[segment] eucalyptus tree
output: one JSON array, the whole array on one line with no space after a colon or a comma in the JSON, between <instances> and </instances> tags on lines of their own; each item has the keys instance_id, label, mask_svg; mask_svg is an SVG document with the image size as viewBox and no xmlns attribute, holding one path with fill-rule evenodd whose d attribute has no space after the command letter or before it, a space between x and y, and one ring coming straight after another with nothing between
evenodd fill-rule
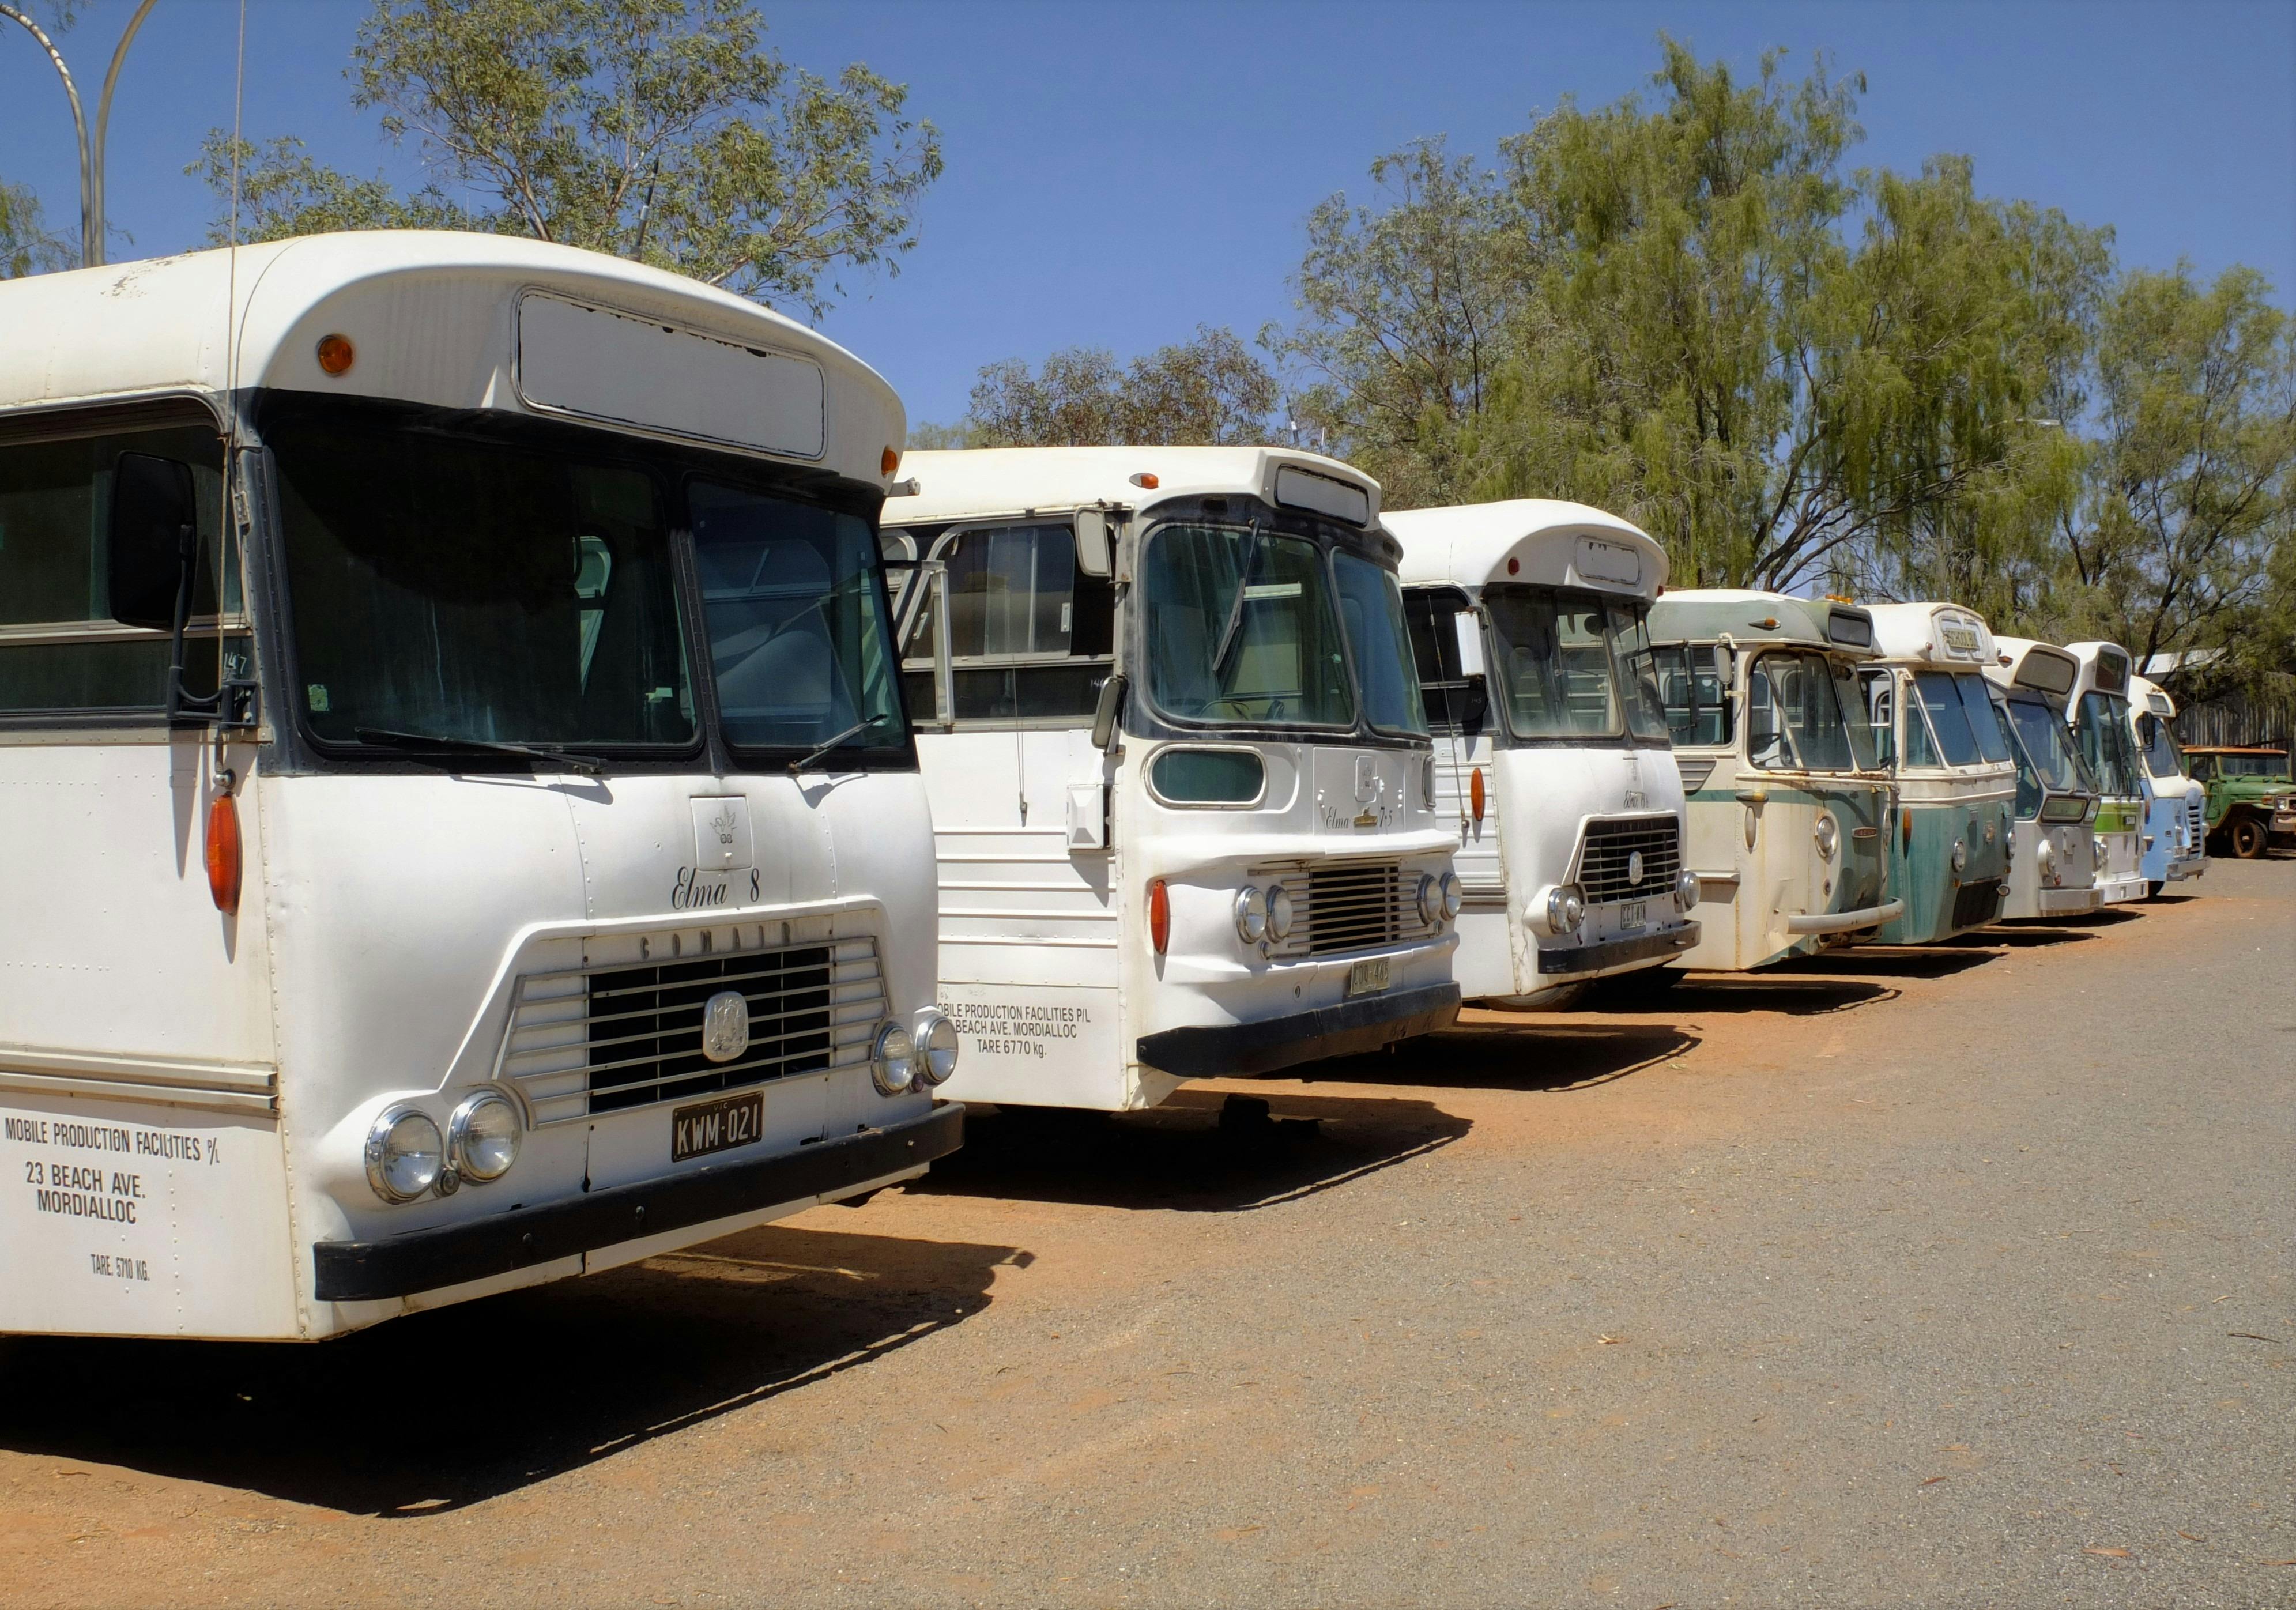
<instances>
[{"instance_id":1,"label":"eucalyptus tree","mask_svg":"<svg viewBox=\"0 0 2296 1610\"><path fill-rule=\"evenodd\" d=\"M226 238L231 172L238 160L244 234L259 240L339 228L424 226L490 230L554 241L642 260L817 317L845 292L844 275L873 267L892 272L916 241L916 206L944 167L937 130L906 115L906 89L855 63L832 80L790 66L764 45L765 28L750 0L374 0L356 39L352 103L377 112L390 140L414 141L431 182L408 193L382 178L356 179L316 162L293 138L245 144L212 131L196 165L219 197L215 238Z\"/></svg>"},{"instance_id":2,"label":"eucalyptus tree","mask_svg":"<svg viewBox=\"0 0 2296 1610\"><path fill-rule=\"evenodd\" d=\"M982 447L1098 445L1212 445L1264 441L1272 436L1280 391L1275 377L1231 330L1200 326L1193 340L1164 347L1124 366L1107 349L1083 347L1055 351L1035 371L1019 358L986 365L979 373L965 417L952 427L922 427L914 434L917 446Z\"/></svg>"}]
</instances>

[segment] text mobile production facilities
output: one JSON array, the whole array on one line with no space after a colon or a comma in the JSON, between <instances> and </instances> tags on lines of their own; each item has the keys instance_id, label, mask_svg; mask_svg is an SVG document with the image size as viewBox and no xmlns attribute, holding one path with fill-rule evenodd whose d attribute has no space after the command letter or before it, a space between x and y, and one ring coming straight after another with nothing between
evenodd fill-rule
<instances>
[{"instance_id":1,"label":"text mobile production facilities","mask_svg":"<svg viewBox=\"0 0 2296 1610\"><path fill-rule=\"evenodd\" d=\"M1631 524L1578 503L1529 499L1387 513L1382 522L1402 544L1406 607L1436 744L1437 805L1460 834L1456 862L1464 894L1455 970L1464 996L1520 1006L1559 1005L1592 980L1660 966L1697 943L1699 883L1684 861L1685 803L1647 633L1647 613L1668 573L1662 547Z\"/></svg>"},{"instance_id":2,"label":"text mobile production facilities","mask_svg":"<svg viewBox=\"0 0 2296 1610\"><path fill-rule=\"evenodd\" d=\"M891 388L850 355L786 318L674 275L570 249L483 234L380 232L325 236L21 280L0 292L0 1071L1 1330L286 1339L324 1337L405 1312L620 1263L913 1176L959 1142L963 1112L930 1091L955 1064L954 1031L935 1009L931 825L897 686L874 523L905 424Z\"/></svg>"},{"instance_id":3,"label":"text mobile production facilities","mask_svg":"<svg viewBox=\"0 0 2296 1610\"><path fill-rule=\"evenodd\" d=\"M1460 999L1450 973L1459 899L1396 580L1396 545L1377 526L1377 485L1344 464L1311 454L1259 448L1077 448L915 453L887 507L884 543L898 592L908 701L932 807L940 876L940 999L963 1036L964 1061L947 1092L964 1100L1104 1110L1152 1107L1188 1078L1260 1073L1383 1045L1449 1023Z\"/></svg>"}]
</instances>

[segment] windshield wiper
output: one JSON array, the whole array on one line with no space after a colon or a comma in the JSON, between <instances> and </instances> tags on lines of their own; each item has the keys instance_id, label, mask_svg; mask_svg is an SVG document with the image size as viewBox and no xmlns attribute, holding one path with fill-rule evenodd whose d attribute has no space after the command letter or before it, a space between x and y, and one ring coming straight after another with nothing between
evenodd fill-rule
<instances>
[{"instance_id":1,"label":"windshield wiper","mask_svg":"<svg viewBox=\"0 0 2296 1610\"><path fill-rule=\"evenodd\" d=\"M388 746L502 754L547 762L575 772L594 776L603 769L599 761L556 748L390 729L358 727L354 735L361 742Z\"/></svg>"},{"instance_id":2,"label":"windshield wiper","mask_svg":"<svg viewBox=\"0 0 2296 1610\"><path fill-rule=\"evenodd\" d=\"M1261 529L1259 521L1255 517L1248 530L1239 583L1227 614L1210 669L1215 679L1220 675L1240 631L1244 606L1259 546Z\"/></svg>"},{"instance_id":3,"label":"windshield wiper","mask_svg":"<svg viewBox=\"0 0 2296 1610\"><path fill-rule=\"evenodd\" d=\"M818 745L804 756L790 762L788 769L792 777L800 775L802 770L832 752L849 740L876 724L878 718L870 718L858 722Z\"/></svg>"}]
</instances>

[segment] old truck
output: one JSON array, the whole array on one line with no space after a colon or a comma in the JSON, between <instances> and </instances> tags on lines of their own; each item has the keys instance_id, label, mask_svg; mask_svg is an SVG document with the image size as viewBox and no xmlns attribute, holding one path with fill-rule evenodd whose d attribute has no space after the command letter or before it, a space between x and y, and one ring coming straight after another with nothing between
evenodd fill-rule
<instances>
[{"instance_id":1,"label":"old truck","mask_svg":"<svg viewBox=\"0 0 2296 1610\"><path fill-rule=\"evenodd\" d=\"M2201 746L2185 750L2191 776L2206 792L2205 821L2212 851L2251 859L2262 857L2270 843L2296 844L2296 778L2292 780L2288 751L2276 747Z\"/></svg>"}]
</instances>

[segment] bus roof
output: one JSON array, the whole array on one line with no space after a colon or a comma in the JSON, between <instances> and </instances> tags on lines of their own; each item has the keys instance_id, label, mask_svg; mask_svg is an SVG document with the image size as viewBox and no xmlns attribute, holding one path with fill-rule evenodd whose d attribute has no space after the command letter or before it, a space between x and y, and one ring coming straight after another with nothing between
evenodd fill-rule
<instances>
[{"instance_id":1,"label":"bus roof","mask_svg":"<svg viewBox=\"0 0 2296 1610\"><path fill-rule=\"evenodd\" d=\"M1402 545L1401 579L1406 585L1455 584L1473 587L1507 582L1595 588L1653 598L1662 587L1669 568L1663 547L1631 523L1590 505L1547 498L1513 500L1388 513L1382 521Z\"/></svg>"},{"instance_id":2,"label":"bus roof","mask_svg":"<svg viewBox=\"0 0 2296 1610\"><path fill-rule=\"evenodd\" d=\"M2002 686L2025 688L2062 696L2069 694L2079 675L2079 662L2064 649L2021 637L1995 636L1996 662L1983 667L1988 678Z\"/></svg>"},{"instance_id":3,"label":"bus roof","mask_svg":"<svg viewBox=\"0 0 2296 1610\"><path fill-rule=\"evenodd\" d=\"M1717 588L1667 592L1653 604L1650 622L1651 637L1659 641L1714 642L1726 637L1741 643L1793 643L1849 650L1865 655L1873 653L1874 628L1872 614L1864 607L1827 599L1809 599L1754 589Z\"/></svg>"},{"instance_id":4,"label":"bus roof","mask_svg":"<svg viewBox=\"0 0 2296 1610\"><path fill-rule=\"evenodd\" d=\"M2158 684L2142 676L2135 676L2131 678L2128 696L2132 705L2161 718L2173 718L2178 709L2172 696Z\"/></svg>"},{"instance_id":5,"label":"bus roof","mask_svg":"<svg viewBox=\"0 0 2296 1610\"><path fill-rule=\"evenodd\" d=\"M2129 652L2118 644L2098 640L2082 640L2063 645L2079 666L2073 696L2093 690L2126 698L2133 663Z\"/></svg>"},{"instance_id":6,"label":"bus roof","mask_svg":"<svg viewBox=\"0 0 2296 1610\"><path fill-rule=\"evenodd\" d=\"M561 417L799 461L883 486L883 454L904 441L905 414L890 384L856 357L796 322L724 291L625 259L521 238L452 231L372 231L317 235L21 278L0 283L0 419L15 410L189 393L214 399L237 388L278 388ZM321 369L316 347L329 334L348 338L352 362L340 375Z\"/></svg>"},{"instance_id":7,"label":"bus roof","mask_svg":"<svg viewBox=\"0 0 2296 1610\"><path fill-rule=\"evenodd\" d=\"M1866 605L1874 623L1875 645L1883 657L1895 661L1976 668L1998 661L1992 634L1982 617L1963 606L1943 602L1910 602Z\"/></svg>"},{"instance_id":8,"label":"bus roof","mask_svg":"<svg viewBox=\"0 0 2296 1610\"><path fill-rule=\"evenodd\" d=\"M1367 528L1377 519L1379 483L1345 464L1320 455L1274 447L1126 447L1094 446L918 451L904 460L903 475L915 488L889 502L881 516L886 525L937 523L1112 505L1143 507L1177 497L1233 495L1256 497L1274 505L1296 507Z\"/></svg>"}]
</instances>

